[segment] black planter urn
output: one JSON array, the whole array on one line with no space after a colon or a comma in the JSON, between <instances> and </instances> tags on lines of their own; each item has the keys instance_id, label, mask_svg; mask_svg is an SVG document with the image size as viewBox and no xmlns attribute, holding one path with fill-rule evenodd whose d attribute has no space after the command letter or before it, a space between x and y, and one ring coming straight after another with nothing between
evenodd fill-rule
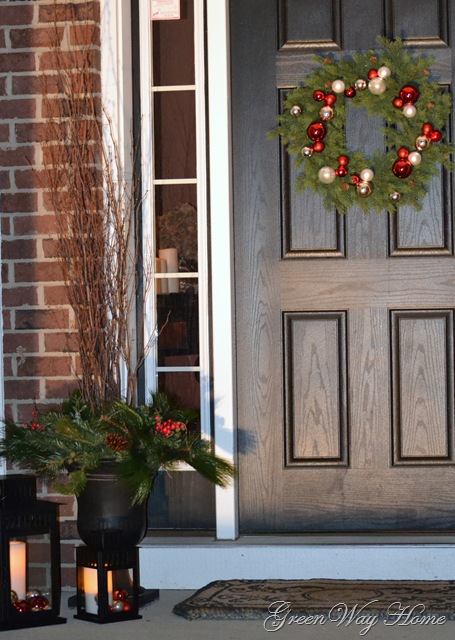
<instances>
[{"instance_id":1,"label":"black planter urn","mask_svg":"<svg viewBox=\"0 0 455 640\"><path fill-rule=\"evenodd\" d=\"M110 460L100 464L99 468L88 474L86 487L82 493L77 499L78 508L77 527L80 538L85 544L94 549L105 550L112 550L132 547L140 543L146 534L147 526L147 501L139 505L131 505L130 493L118 478L115 472L116 464Z\"/></svg>"}]
</instances>

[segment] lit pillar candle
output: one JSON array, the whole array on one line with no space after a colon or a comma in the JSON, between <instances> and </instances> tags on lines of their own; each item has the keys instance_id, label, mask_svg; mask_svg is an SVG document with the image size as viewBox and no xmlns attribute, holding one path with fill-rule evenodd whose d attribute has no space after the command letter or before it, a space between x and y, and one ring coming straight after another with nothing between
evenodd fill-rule
<instances>
[{"instance_id":1,"label":"lit pillar candle","mask_svg":"<svg viewBox=\"0 0 455 640\"><path fill-rule=\"evenodd\" d=\"M97 615L98 613L98 580L97 569L89 568L83 568L83 578L85 598L85 612ZM107 578L108 602L111 606L113 602L113 582L112 571L107 571Z\"/></svg>"},{"instance_id":2,"label":"lit pillar candle","mask_svg":"<svg viewBox=\"0 0 455 640\"><path fill-rule=\"evenodd\" d=\"M159 249L159 258L166 261L167 269L167 273L179 273L178 258L178 252L176 248L170 248L166 249ZM179 293L179 278L172 278L168 280L168 293Z\"/></svg>"},{"instance_id":3,"label":"lit pillar candle","mask_svg":"<svg viewBox=\"0 0 455 640\"><path fill-rule=\"evenodd\" d=\"M10 541L9 546L10 576L11 590L15 592L19 600L25 600L26 596L26 543L19 541Z\"/></svg>"}]
</instances>

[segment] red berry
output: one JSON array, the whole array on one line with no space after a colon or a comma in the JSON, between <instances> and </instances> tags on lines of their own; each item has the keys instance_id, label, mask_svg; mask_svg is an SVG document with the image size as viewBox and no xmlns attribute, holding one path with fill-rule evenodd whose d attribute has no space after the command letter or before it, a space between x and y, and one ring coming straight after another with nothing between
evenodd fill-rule
<instances>
[{"instance_id":1,"label":"red berry","mask_svg":"<svg viewBox=\"0 0 455 640\"><path fill-rule=\"evenodd\" d=\"M392 103L395 108L402 108L404 104L403 100L401 98L397 97L393 100L393 102Z\"/></svg>"}]
</instances>

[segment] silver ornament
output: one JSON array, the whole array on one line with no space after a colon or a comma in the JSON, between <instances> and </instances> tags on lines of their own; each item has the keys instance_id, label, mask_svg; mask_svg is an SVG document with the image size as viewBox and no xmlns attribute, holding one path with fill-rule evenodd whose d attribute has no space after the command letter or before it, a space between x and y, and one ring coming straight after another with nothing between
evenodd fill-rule
<instances>
[{"instance_id":1,"label":"silver ornament","mask_svg":"<svg viewBox=\"0 0 455 640\"><path fill-rule=\"evenodd\" d=\"M296 116L296 117L301 115L302 111L302 109L299 105L295 105L291 107L290 111L291 115Z\"/></svg>"},{"instance_id":2,"label":"silver ornament","mask_svg":"<svg viewBox=\"0 0 455 640\"><path fill-rule=\"evenodd\" d=\"M402 196L401 195L399 192L394 192L389 195L392 202L396 203L400 201Z\"/></svg>"},{"instance_id":3,"label":"silver ornament","mask_svg":"<svg viewBox=\"0 0 455 640\"><path fill-rule=\"evenodd\" d=\"M415 141L416 150L423 151L428 148L431 143L429 139L425 136L418 136Z\"/></svg>"},{"instance_id":4,"label":"silver ornament","mask_svg":"<svg viewBox=\"0 0 455 640\"><path fill-rule=\"evenodd\" d=\"M330 120L334 117L335 113L334 109L331 106L327 105L325 106L324 106L320 109L319 114L322 120L326 121Z\"/></svg>"},{"instance_id":5,"label":"silver ornament","mask_svg":"<svg viewBox=\"0 0 455 640\"><path fill-rule=\"evenodd\" d=\"M356 187L356 191L359 196L360 197L365 198L371 195L371 194L373 190L372 185L368 182L360 182Z\"/></svg>"},{"instance_id":6,"label":"silver ornament","mask_svg":"<svg viewBox=\"0 0 455 640\"><path fill-rule=\"evenodd\" d=\"M124 609L124 602L119 600L115 600L112 605L112 610L115 611L123 611Z\"/></svg>"},{"instance_id":7,"label":"silver ornament","mask_svg":"<svg viewBox=\"0 0 455 640\"><path fill-rule=\"evenodd\" d=\"M361 78L357 79L354 86L356 90L363 91L367 86L367 82L365 79Z\"/></svg>"},{"instance_id":8,"label":"silver ornament","mask_svg":"<svg viewBox=\"0 0 455 640\"><path fill-rule=\"evenodd\" d=\"M26 600L31 600L31 599L36 597L41 596L41 591L37 589L29 589L26 594Z\"/></svg>"},{"instance_id":9,"label":"silver ornament","mask_svg":"<svg viewBox=\"0 0 455 640\"><path fill-rule=\"evenodd\" d=\"M304 146L301 151L301 155L304 157L309 158L312 156L314 151L312 147L306 146Z\"/></svg>"}]
</instances>

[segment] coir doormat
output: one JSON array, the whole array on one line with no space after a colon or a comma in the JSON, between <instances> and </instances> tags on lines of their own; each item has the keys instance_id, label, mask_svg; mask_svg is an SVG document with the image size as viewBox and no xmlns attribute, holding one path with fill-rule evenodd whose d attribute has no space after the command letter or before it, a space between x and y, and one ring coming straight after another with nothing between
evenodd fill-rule
<instances>
[{"instance_id":1,"label":"coir doormat","mask_svg":"<svg viewBox=\"0 0 455 640\"><path fill-rule=\"evenodd\" d=\"M174 607L173 612L190 620L201 619L267 619L275 625L301 621L305 624L315 624L330 621L342 624L372 615L377 619L385 619L392 624L412 624L439 625L450 619L455 619L455 581L372 581L328 580L239 580L217 581L211 583Z\"/></svg>"}]
</instances>

